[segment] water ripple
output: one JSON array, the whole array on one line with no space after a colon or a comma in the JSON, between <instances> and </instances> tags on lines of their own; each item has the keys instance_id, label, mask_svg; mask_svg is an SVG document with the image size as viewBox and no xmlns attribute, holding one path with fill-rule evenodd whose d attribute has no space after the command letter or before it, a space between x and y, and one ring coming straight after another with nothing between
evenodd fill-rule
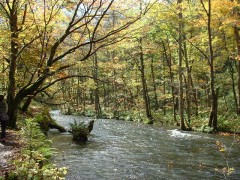
<instances>
[{"instance_id":1,"label":"water ripple","mask_svg":"<svg viewBox=\"0 0 240 180\"><path fill-rule=\"evenodd\" d=\"M225 178L222 174L215 171L216 167L222 168L226 166L226 162L221 154L217 149L215 145L216 140L223 142L228 148L233 141L231 138L190 132L183 132L176 130L167 130L134 122L130 122L100 119L95 121L94 128L86 144L76 144L72 142L70 134L65 134L49 133L49 138L53 140L54 147L60 150L55 159L56 163L60 165L69 167L69 172L67 179L71 180L80 179L91 179L95 180L116 179L145 179L149 180L164 179L178 180L185 179L221 179ZM229 159L229 165L237 170L235 173L227 178L231 179L240 179L240 171L239 144L236 144L232 149ZM91 119L81 117L61 115L58 111L53 111L51 116L55 119L62 125L69 128L69 123L74 120L89 120Z\"/></svg>"}]
</instances>

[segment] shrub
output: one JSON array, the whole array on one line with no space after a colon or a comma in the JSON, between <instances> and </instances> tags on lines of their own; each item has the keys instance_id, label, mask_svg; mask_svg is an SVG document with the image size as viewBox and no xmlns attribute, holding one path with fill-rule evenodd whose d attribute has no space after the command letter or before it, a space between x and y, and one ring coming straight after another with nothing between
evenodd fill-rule
<instances>
[{"instance_id":1,"label":"shrub","mask_svg":"<svg viewBox=\"0 0 240 180\"><path fill-rule=\"evenodd\" d=\"M64 179L67 172L67 168L59 168L55 165L51 163L50 159L55 150L51 146L51 141L46 138L35 119L27 119L25 125L22 129L22 134L24 146L22 150L21 155L18 159L13 162L16 167L16 169L13 176L17 177L17 179L43 179L45 180Z\"/></svg>"}]
</instances>

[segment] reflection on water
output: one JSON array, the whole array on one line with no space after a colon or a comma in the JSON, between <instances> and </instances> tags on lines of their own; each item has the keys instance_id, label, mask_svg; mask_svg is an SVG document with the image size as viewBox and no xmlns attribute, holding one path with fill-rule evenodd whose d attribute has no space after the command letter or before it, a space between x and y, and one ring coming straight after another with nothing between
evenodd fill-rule
<instances>
[{"instance_id":1,"label":"reflection on water","mask_svg":"<svg viewBox=\"0 0 240 180\"><path fill-rule=\"evenodd\" d=\"M90 135L89 140L86 144L77 144L73 143L71 134L66 133L60 134L54 130L49 133L49 138L53 140L54 147L58 149L59 153L54 160L61 166L65 166L69 168L69 172L67 178L72 180L79 179L145 179L149 180L162 179L224 179L224 175L216 171L216 167L220 169L227 166L227 164L223 157L223 154L218 151L215 144L217 140L222 142L229 148L233 142L233 137L224 137L193 132L181 132L177 130L165 130L161 128L133 122L100 119L95 121L94 128ZM240 179L240 171L239 142L232 147L229 159L229 166L236 169L235 173L227 177L227 179ZM52 111L52 117L65 127L69 128L68 124L74 120L84 120L88 121L90 119L73 116L60 115L59 111Z\"/></svg>"}]
</instances>

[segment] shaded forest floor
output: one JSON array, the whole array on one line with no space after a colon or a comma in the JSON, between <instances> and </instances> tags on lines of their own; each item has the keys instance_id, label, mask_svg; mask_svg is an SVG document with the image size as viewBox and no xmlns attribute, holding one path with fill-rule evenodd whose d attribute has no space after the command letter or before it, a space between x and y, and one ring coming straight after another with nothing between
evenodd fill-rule
<instances>
[{"instance_id":1,"label":"shaded forest floor","mask_svg":"<svg viewBox=\"0 0 240 180\"><path fill-rule=\"evenodd\" d=\"M0 146L0 179L6 177L9 172L13 171L15 167L14 167L12 162L10 161L16 159L17 159L20 153L21 147L20 139L20 135L15 131L11 130L7 130L7 138L6 142L2 143L1 141Z\"/></svg>"}]
</instances>

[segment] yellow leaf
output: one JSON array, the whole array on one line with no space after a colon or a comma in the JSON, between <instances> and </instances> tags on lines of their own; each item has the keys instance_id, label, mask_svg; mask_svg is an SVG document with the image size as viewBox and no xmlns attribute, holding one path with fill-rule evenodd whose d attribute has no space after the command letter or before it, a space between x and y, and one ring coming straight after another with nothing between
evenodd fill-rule
<instances>
[{"instance_id":1,"label":"yellow leaf","mask_svg":"<svg viewBox=\"0 0 240 180\"><path fill-rule=\"evenodd\" d=\"M221 152L225 152L225 151L224 147L222 147L218 150Z\"/></svg>"}]
</instances>

